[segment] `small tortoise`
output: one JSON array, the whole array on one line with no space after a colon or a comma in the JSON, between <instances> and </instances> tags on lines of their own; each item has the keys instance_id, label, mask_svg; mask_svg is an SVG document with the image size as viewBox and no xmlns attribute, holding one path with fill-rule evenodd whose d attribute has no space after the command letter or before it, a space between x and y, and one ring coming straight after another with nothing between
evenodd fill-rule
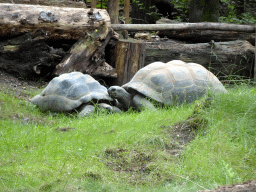
<instances>
[{"instance_id":1,"label":"small tortoise","mask_svg":"<svg viewBox=\"0 0 256 192\"><path fill-rule=\"evenodd\" d=\"M114 112L118 112L120 110L115 107L110 106L115 101L109 97L106 87L102 86L99 82L89 75L78 72L72 72L70 73L66 73L52 79L45 89L43 90L41 94L37 95L30 100L33 104L38 106L41 110L47 110L55 112L63 112L75 110L80 111L81 116L86 116L94 111L94 104L98 103L100 107L107 109Z\"/></svg>"},{"instance_id":2,"label":"small tortoise","mask_svg":"<svg viewBox=\"0 0 256 192\"><path fill-rule=\"evenodd\" d=\"M120 109L127 110L131 107L136 109L140 109L144 107L149 108L155 108L154 106L147 98L161 104L172 105L176 103L181 103L185 102L190 103L203 96L210 90L214 93L219 92L226 92L226 90L217 77L201 65L194 63L188 63L178 60L174 60L167 63L157 62L150 64L139 70L131 80L131 81L121 87L117 86L113 86L108 89L108 92L111 97L118 100Z\"/></svg>"}]
</instances>

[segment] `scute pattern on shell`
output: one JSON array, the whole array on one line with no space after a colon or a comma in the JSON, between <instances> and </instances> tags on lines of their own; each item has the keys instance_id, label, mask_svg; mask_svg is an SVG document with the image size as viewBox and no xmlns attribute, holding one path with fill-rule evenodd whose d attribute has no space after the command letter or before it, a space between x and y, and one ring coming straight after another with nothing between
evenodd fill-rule
<instances>
[{"instance_id":1,"label":"scute pattern on shell","mask_svg":"<svg viewBox=\"0 0 256 192\"><path fill-rule=\"evenodd\" d=\"M43 90L41 94L37 95L33 98L31 100L32 103L39 106L42 110L59 111L69 111L74 109L78 107L83 103L87 103L93 100L112 101L112 98L108 97L107 88L103 86L91 76L80 72L73 72L71 73L66 73L52 79L45 89Z\"/></svg>"},{"instance_id":2,"label":"scute pattern on shell","mask_svg":"<svg viewBox=\"0 0 256 192\"><path fill-rule=\"evenodd\" d=\"M217 77L201 65L194 63L186 63L182 61L178 60L174 60L167 63L157 62L150 64L139 70L131 80L131 81L121 87L125 88L130 93L135 91L139 92L145 96L153 99L161 103L166 103L164 104L171 105L175 100L179 103L188 102L192 102L201 97L208 91L206 90L211 90L214 92L224 92L226 91L224 87Z\"/></svg>"}]
</instances>

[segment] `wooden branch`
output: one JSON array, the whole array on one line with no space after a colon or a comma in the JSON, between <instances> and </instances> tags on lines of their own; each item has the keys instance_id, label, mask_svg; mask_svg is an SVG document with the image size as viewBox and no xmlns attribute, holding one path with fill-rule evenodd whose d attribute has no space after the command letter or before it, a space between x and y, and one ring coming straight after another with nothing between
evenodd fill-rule
<instances>
[{"instance_id":1,"label":"wooden branch","mask_svg":"<svg viewBox=\"0 0 256 192\"><path fill-rule=\"evenodd\" d=\"M0 5L0 36L20 35L28 32L32 32L36 30L42 30L46 32L47 38L52 39L77 39L81 36L84 36L88 29L97 29L104 21L109 29L111 24L109 16L106 10L100 9L93 9L92 15L90 9L78 8L57 7L49 6L32 5L18 4L12 4L4 3ZM95 19L96 15L94 14L98 14L99 19Z\"/></svg>"},{"instance_id":2,"label":"wooden branch","mask_svg":"<svg viewBox=\"0 0 256 192\"><path fill-rule=\"evenodd\" d=\"M228 24L226 23L211 23L206 22L204 23L192 23L172 24L112 24L111 27L116 31L126 30L129 31L155 31L174 30L215 30L228 31L232 31L245 32L254 33L256 27L251 25Z\"/></svg>"}]
</instances>

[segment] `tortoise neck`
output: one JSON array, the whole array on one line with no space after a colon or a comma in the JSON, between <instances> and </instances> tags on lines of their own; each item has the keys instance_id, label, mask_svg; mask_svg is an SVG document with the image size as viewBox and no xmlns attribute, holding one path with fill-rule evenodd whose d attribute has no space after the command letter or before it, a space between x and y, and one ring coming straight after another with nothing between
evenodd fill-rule
<instances>
[{"instance_id":1,"label":"tortoise neck","mask_svg":"<svg viewBox=\"0 0 256 192\"><path fill-rule=\"evenodd\" d=\"M119 98L119 102L125 106L122 106L126 109L124 110L127 110L131 107L133 107L132 102L133 98L132 94L128 93L125 89L124 92L122 96L122 97Z\"/></svg>"}]
</instances>

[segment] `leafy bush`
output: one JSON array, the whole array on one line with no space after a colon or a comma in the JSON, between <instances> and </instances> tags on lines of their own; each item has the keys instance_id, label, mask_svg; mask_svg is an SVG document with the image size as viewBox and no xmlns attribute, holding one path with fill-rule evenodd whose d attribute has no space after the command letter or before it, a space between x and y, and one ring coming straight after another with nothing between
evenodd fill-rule
<instances>
[{"instance_id":1,"label":"leafy bush","mask_svg":"<svg viewBox=\"0 0 256 192\"><path fill-rule=\"evenodd\" d=\"M228 23L246 24L254 24L256 21L256 15L251 11L247 11L241 14L242 15L237 15L236 5L236 1L230 0L221 0L220 14L219 21L219 22ZM256 7L255 8L256 10Z\"/></svg>"}]
</instances>

